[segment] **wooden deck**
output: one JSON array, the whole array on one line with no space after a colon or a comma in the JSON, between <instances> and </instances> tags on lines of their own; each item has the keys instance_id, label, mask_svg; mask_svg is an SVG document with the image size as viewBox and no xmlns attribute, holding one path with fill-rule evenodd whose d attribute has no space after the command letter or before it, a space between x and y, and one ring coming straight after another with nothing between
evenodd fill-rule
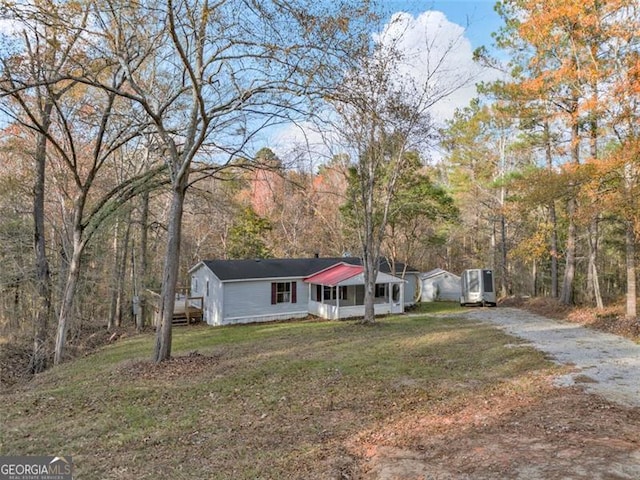
<instances>
[{"instance_id":1,"label":"wooden deck","mask_svg":"<svg viewBox=\"0 0 640 480\"><path fill-rule=\"evenodd\" d=\"M194 323L200 323L203 319L203 297L188 297L185 299L177 299L175 303L172 325L188 325Z\"/></svg>"},{"instance_id":2,"label":"wooden deck","mask_svg":"<svg viewBox=\"0 0 640 480\"><path fill-rule=\"evenodd\" d=\"M172 325L188 325L198 323L203 320L203 307L204 297L199 296L197 297L188 296L188 294L182 293L177 293L174 309ZM160 323L160 301L160 294L151 290L147 290L151 295L155 311L154 320L154 324L157 325Z\"/></svg>"}]
</instances>

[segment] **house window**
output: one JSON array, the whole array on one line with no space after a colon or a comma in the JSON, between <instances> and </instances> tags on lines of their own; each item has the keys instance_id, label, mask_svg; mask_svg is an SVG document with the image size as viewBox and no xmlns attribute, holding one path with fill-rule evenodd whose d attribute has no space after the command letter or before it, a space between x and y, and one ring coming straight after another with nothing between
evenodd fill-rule
<instances>
[{"instance_id":1,"label":"house window","mask_svg":"<svg viewBox=\"0 0 640 480\"><path fill-rule=\"evenodd\" d=\"M291 282L277 282L276 299L276 303L290 303L291 287Z\"/></svg>"},{"instance_id":2,"label":"house window","mask_svg":"<svg viewBox=\"0 0 640 480\"><path fill-rule=\"evenodd\" d=\"M327 286L323 286L324 291L323 296L323 300L336 300L336 296L339 295L339 300L345 300L347 297L347 286L341 286L340 287L334 286L335 287Z\"/></svg>"},{"instance_id":3,"label":"house window","mask_svg":"<svg viewBox=\"0 0 640 480\"><path fill-rule=\"evenodd\" d=\"M297 283L295 282L273 282L271 285L271 304L288 303L296 303L297 301L296 297Z\"/></svg>"},{"instance_id":4,"label":"house window","mask_svg":"<svg viewBox=\"0 0 640 480\"><path fill-rule=\"evenodd\" d=\"M489 293L493 293L493 284L492 271L490 270L483 270L483 286L484 292Z\"/></svg>"},{"instance_id":5,"label":"house window","mask_svg":"<svg viewBox=\"0 0 640 480\"><path fill-rule=\"evenodd\" d=\"M375 287L375 297L377 298L381 298L386 297L387 284L376 284Z\"/></svg>"},{"instance_id":6,"label":"house window","mask_svg":"<svg viewBox=\"0 0 640 480\"><path fill-rule=\"evenodd\" d=\"M192 276L192 289L194 293L197 293L198 291L198 279L196 276Z\"/></svg>"}]
</instances>

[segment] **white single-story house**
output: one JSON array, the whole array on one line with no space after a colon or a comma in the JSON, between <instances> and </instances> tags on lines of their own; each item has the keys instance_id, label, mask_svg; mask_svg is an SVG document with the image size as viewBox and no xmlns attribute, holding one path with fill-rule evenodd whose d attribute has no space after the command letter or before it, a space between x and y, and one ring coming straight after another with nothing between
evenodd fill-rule
<instances>
[{"instance_id":1,"label":"white single-story house","mask_svg":"<svg viewBox=\"0 0 640 480\"><path fill-rule=\"evenodd\" d=\"M446 301L459 301L461 289L461 277L444 270L439 268L420 274L421 287L420 302Z\"/></svg>"},{"instance_id":2,"label":"white single-story house","mask_svg":"<svg viewBox=\"0 0 640 480\"><path fill-rule=\"evenodd\" d=\"M201 261L189 270L191 277L191 297L203 297L203 319L210 325L221 325L301 318L311 314L330 319L338 319L364 315L364 290L363 269L360 258L320 258L288 259L212 260ZM375 308L376 314L402 313L407 305L415 303L418 272L407 268L402 264L396 264L395 271L404 273L405 279L391 273L388 262L381 260L377 279Z\"/></svg>"}]
</instances>

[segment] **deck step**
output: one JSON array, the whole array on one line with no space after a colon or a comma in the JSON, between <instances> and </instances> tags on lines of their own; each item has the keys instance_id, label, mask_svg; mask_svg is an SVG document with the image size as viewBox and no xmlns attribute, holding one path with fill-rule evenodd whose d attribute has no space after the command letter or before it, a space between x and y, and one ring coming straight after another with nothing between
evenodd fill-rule
<instances>
[{"instance_id":1,"label":"deck step","mask_svg":"<svg viewBox=\"0 0 640 480\"><path fill-rule=\"evenodd\" d=\"M186 325L198 323L202 321L202 312L198 313L192 313L188 319L183 315L174 315L172 322L172 324L177 326L182 325Z\"/></svg>"}]
</instances>

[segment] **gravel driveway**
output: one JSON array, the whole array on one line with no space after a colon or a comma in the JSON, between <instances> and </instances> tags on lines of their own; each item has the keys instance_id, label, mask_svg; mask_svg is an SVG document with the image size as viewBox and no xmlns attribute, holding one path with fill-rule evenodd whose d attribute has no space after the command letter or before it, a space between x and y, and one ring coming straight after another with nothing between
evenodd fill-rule
<instances>
[{"instance_id":1,"label":"gravel driveway","mask_svg":"<svg viewBox=\"0 0 640 480\"><path fill-rule=\"evenodd\" d=\"M579 385L589 392L598 394L609 400L626 406L640 407L640 345L621 337L569 323L556 321L519 309L517 308L470 308L465 315L470 319L476 320L496 325L509 334L527 340L538 349L549 354L552 359L561 364L576 366L574 373L557 378L557 384L563 386Z\"/></svg>"}]
</instances>

